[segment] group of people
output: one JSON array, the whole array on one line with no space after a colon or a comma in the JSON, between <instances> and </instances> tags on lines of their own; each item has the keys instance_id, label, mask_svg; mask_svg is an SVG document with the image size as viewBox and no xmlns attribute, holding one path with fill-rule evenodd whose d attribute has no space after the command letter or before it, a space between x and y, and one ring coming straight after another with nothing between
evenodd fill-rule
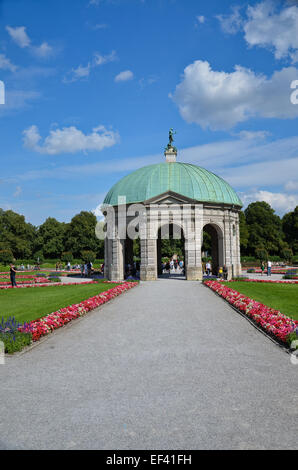
<instances>
[{"instance_id":1,"label":"group of people","mask_svg":"<svg viewBox=\"0 0 298 470\"><path fill-rule=\"evenodd\" d=\"M184 275L184 264L183 260L176 259L172 259L171 260L167 260L167 261L162 263L161 270L162 268L162 273L167 273L169 274L174 271L176 273L177 273L179 269L180 273Z\"/></svg>"},{"instance_id":2,"label":"group of people","mask_svg":"<svg viewBox=\"0 0 298 470\"><path fill-rule=\"evenodd\" d=\"M272 263L269 259L267 262L267 276L271 276L272 264ZM265 270L265 262L262 261L261 264L261 274L262 276Z\"/></svg>"},{"instance_id":3,"label":"group of people","mask_svg":"<svg viewBox=\"0 0 298 470\"><path fill-rule=\"evenodd\" d=\"M226 266L227 265L224 265L217 268L219 269L212 269L211 263L208 260L205 265L205 268L203 265L203 271L208 278L211 274L217 275L216 276L219 278L223 278L221 279L227 280L228 276L228 270Z\"/></svg>"},{"instance_id":4,"label":"group of people","mask_svg":"<svg viewBox=\"0 0 298 470\"><path fill-rule=\"evenodd\" d=\"M93 263L90 261L83 263L80 266L81 273L82 277L91 277L93 269Z\"/></svg>"}]
</instances>

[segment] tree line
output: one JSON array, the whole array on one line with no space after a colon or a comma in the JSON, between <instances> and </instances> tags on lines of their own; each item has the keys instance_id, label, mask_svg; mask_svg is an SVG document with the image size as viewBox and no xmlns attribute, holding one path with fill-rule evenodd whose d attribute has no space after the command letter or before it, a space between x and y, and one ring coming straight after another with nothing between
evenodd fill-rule
<instances>
[{"instance_id":1,"label":"tree line","mask_svg":"<svg viewBox=\"0 0 298 470\"><path fill-rule=\"evenodd\" d=\"M277 215L272 207L267 203L263 201L249 204L245 210L240 212L240 234L241 256L252 256L264 260L270 256L278 256L286 260L291 260L294 256L298 254L298 206L291 212L287 213L281 218Z\"/></svg>"},{"instance_id":2,"label":"tree line","mask_svg":"<svg viewBox=\"0 0 298 470\"><path fill-rule=\"evenodd\" d=\"M27 222L24 216L9 210L0 209L0 262L12 257L18 260L33 259L61 259L65 261L69 258L87 258L91 251L98 259L104 258L104 242L96 238L95 229L97 221L96 216L91 212L83 211L73 217L69 223L60 222L50 216L42 225L37 227ZM298 253L298 205L293 211L286 214L281 218L277 215L272 207L267 202L253 202L245 210L240 212L240 240L242 256L252 256L263 260L268 256L279 256L285 259L289 259Z\"/></svg>"},{"instance_id":3,"label":"tree line","mask_svg":"<svg viewBox=\"0 0 298 470\"><path fill-rule=\"evenodd\" d=\"M41 261L44 259L61 259L64 261L72 261L73 258L88 258L92 252L92 257L100 258L104 258L104 241L98 240L95 234L95 228L97 221L96 216L91 212L83 211L73 217L69 223L59 222L54 218L50 217L41 225L37 227L25 221L25 217L10 210L5 211L0 208L0 262L10 262L11 258L19 260L27 260L32 259Z\"/></svg>"}]
</instances>

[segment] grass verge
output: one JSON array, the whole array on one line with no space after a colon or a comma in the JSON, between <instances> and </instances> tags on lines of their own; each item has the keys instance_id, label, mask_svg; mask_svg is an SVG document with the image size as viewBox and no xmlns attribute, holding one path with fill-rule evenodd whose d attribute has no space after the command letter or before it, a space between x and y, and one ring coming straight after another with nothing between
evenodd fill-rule
<instances>
[{"instance_id":1,"label":"grass verge","mask_svg":"<svg viewBox=\"0 0 298 470\"><path fill-rule=\"evenodd\" d=\"M273 284L235 281L237 282L224 282L223 284L230 288L255 300L275 309L288 316L298 321L298 284L272 283Z\"/></svg>"}]
</instances>

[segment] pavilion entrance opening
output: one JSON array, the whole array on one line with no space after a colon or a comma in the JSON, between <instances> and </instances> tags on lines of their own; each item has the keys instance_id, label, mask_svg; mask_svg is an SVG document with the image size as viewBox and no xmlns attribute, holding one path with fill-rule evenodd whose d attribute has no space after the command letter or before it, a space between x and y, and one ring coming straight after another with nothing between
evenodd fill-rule
<instances>
[{"instance_id":1,"label":"pavilion entrance opening","mask_svg":"<svg viewBox=\"0 0 298 470\"><path fill-rule=\"evenodd\" d=\"M213 224L206 224L203 229L203 234L202 255L203 253L202 261L203 269L206 273L206 263L209 261L211 265L211 271L212 275L218 276L219 268L222 268L224 264L223 253L223 237L221 229L217 225Z\"/></svg>"},{"instance_id":2,"label":"pavilion entrance opening","mask_svg":"<svg viewBox=\"0 0 298 470\"><path fill-rule=\"evenodd\" d=\"M165 224L160 227L158 231L157 242L157 273L159 278L173 278L186 279L185 252L185 240L183 231L180 226L173 224Z\"/></svg>"}]
</instances>

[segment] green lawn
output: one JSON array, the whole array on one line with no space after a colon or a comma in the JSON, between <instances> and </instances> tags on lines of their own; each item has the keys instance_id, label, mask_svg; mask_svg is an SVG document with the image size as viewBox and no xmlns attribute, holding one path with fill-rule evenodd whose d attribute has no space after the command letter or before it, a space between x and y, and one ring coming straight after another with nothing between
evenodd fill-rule
<instances>
[{"instance_id":1,"label":"green lawn","mask_svg":"<svg viewBox=\"0 0 298 470\"><path fill-rule=\"evenodd\" d=\"M102 282L98 282L98 284L54 287L41 287L16 289L0 290L0 320L2 317L7 318L12 315L20 322L33 320L64 307L80 302L116 286L118 284L106 284Z\"/></svg>"},{"instance_id":2,"label":"green lawn","mask_svg":"<svg viewBox=\"0 0 298 470\"><path fill-rule=\"evenodd\" d=\"M298 284L278 284L247 282L224 282L225 285L247 296L268 306L278 310L294 319L298 320Z\"/></svg>"}]
</instances>

